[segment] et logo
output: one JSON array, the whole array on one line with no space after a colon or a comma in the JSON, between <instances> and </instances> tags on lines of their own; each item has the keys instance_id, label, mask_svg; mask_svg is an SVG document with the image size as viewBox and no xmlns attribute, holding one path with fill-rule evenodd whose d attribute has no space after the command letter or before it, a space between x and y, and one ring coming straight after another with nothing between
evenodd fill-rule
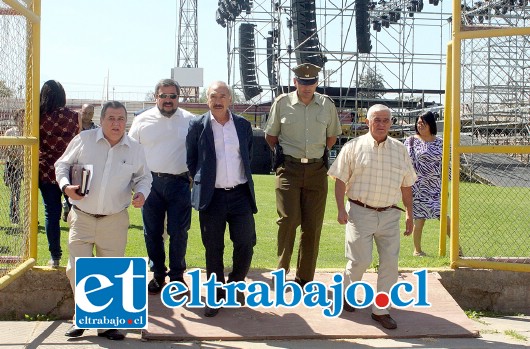
<instances>
[{"instance_id":1,"label":"et logo","mask_svg":"<svg viewBox=\"0 0 530 349\"><path fill-rule=\"evenodd\" d=\"M79 328L87 329L91 328L102 329L142 329L147 327L147 258L140 258L118 257L114 258L100 257L81 257L76 259L75 290L75 325Z\"/></svg>"}]
</instances>

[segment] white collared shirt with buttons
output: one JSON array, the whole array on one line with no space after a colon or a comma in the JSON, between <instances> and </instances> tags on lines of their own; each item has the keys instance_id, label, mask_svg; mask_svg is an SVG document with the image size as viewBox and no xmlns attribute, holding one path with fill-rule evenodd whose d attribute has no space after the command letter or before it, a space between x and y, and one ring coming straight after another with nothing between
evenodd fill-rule
<instances>
[{"instance_id":1,"label":"white collared shirt with buttons","mask_svg":"<svg viewBox=\"0 0 530 349\"><path fill-rule=\"evenodd\" d=\"M210 112L211 123L214 138L216 157L216 175L215 188L230 188L240 184L246 183L247 179L244 173L244 168L241 155L239 140L231 112L228 121L223 125L217 122Z\"/></svg>"},{"instance_id":2,"label":"white collared shirt with buttons","mask_svg":"<svg viewBox=\"0 0 530 349\"><path fill-rule=\"evenodd\" d=\"M119 143L111 147L110 143L105 139L101 128L86 130L75 136L64 153L55 164L56 179L61 188L66 184L70 184L69 174L70 166L75 163L86 165L93 165L93 169L89 193L80 200L69 200L81 210L92 214L111 215L122 211L131 204L132 193L142 193L146 200L150 192L152 177L148 168L143 148L138 142L126 135L123 136Z\"/></svg>"},{"instance_id":3,"label":"white collared shirt with buttons","mask_svg":"<svg viewBox=\"0 0 530 349\"><path fill-rule=\"evenodd\" d=\"M176 112L170 117L163 116L156 106L135 117L129 131L129 135L143 145L149 169L154 172L173 174L180 174L188 171L186 161L186 138L190 121L195 115L179 107Z\"/></svg>"}]
</instances>

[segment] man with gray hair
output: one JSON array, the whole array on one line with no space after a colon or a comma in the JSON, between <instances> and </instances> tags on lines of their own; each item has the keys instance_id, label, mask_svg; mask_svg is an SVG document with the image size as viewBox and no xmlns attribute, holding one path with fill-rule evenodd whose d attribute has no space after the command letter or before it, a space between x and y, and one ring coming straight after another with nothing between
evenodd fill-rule
<instances>
[{"instance_id":1,"label":"man with gray hair","mask_svg":"<svg viewBox=\"0 0 530 349\"><path fill-rule=\"evenodd\" d=\"M413 229L412 208L412 186L417 177L405 146L400 141L387 136L392 122L390 109L383 105L377 104L369 108L366 122L369 128L369 133L351 140L345 144L328 172L335 180L335 195L338 212L337 222L346 225L346 248L345 255L348 260L344 274L344 289L350 284L361 280L364 273L372 261L373 240L375 240L379 256L379 264L377 284L377 292L389 292L391 287L397 282L400 241L399 223L402 209L396 205L401 199L406 209L406 222L405 235L410 235ZM389 314L389 307L380 310L374 303L371 317L387 329L397 329L397 324ZM355 309L345 300L343 309L352 313ZM345 194L348 200L345 206Z\"/></svg>"},{"instance_id":2,"label":"man with gray hair","mask_svg":"<svg viewBox=\"0 0 530 349\"><path fill-rule=\"evenodd\" d=\"M191 122L187 138L187 163L193 180L192 203L194 208L199 211L199 219L202 240L205 248L207 278L214 274L218 283L225 284L225 279L223 258L225 229L228 224L231 239L233 243L232 270L228 275L228 283L244 281L251 265L253 248L256 243L255 221L253 216L257 211L254 187L251 171L251 161L253 140L251 124L244 118L231 112L229 108L232 102L231 91L225 82L215 81L207 88L207 99L209 111ZM217 315L220 309L207 306L204 310L205 317L212 317ZM225 297L223 289L216 289L217 301ZM244 306L244 294L238 291L237 300Z\"/></svg>"},{"instance_id":3,"label":"man with gray hair","mask_svg":"<svg viewBox=\"0 0 530 349\"><path fill-rule=\"evenodd\" d=\"M128 206L132 204L136 208L141 208L149 194L152 180L146 161L142 146L125 134L127 112L122 102L110 101L103 106L101 114L101 128L84 131L74 137L63 154L55 164L56 179L63 193L68 195L73 205L67 220L70 226L68 246L69 252L69 259L66 271L73 291L75 292L75 265L76 257L92 257L94 252L97 257L124 257L129 223ZM91 167L89 194L79 193L79 187L70 177L70 169L74 164L81 165L87 169ZM116 329L100 330L97 335L113 340L122 340L125 336ZM64 334L68 337L80 337L85 330L73 326Z\"/></svg>"},{"instance_id":4,"label":"man with gray hair","mask_svg":"<svg viewBox=\"0 0 530 349\"><path fill-rule=\"evenodd\" d=\"M179 281L184 283L183 274L186 268L185 256L187 246L188 232L191 222L191 207L190 182L186 160L186 138L190 121L195 115L179 107L180 86L173 79L163 79L157 83L155 88L156 106L136 116L131 126L129 135L143 145L147 159L148 166L152 174L153 178L151 193L142 210L146 248L154 276L148 286L148 293L153 294L158 294L166 283L165 278L169 276L170 281ZM166 267L163 233L166 214L167 214L167 232L169 236L169 271Z\"/></svg>"}]
</instances>

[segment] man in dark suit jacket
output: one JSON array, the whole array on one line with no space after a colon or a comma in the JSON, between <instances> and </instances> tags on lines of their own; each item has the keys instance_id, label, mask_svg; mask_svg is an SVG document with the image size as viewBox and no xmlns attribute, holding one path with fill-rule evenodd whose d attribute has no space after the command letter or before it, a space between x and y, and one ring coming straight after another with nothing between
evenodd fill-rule
<instances>
[{"instance_id":1,"label":"man in dark suit jacket","mask_svg":"<svg viewBox=\"0 0 530 349\"><path fill-rule=\"evenodd\" d=\"M192 206L199 211L199 217L202 241L205 249L207 277L215 273L218 282L225 283L223 258L225 229L228 222L230 235L233 245L233 267L228 276L228 282L244 281L250 267L253 254L253 248L256 242L255 224L253 214L257 212L254 189L250 166L252 150L253 135L250 123L242 117L231 113L228 108L232 101L230 90L226 83L218 81L211 84L206 92L210 111L190 122L186 143L187 151L187 166L193 179ZM216 316L220 308L211 308L207 306L204 313L208 317ZM223 289L217 289L217 300L224 298ZM245 296L239 292L236 299L243 305Z\"/></svg>"}]
</instances>

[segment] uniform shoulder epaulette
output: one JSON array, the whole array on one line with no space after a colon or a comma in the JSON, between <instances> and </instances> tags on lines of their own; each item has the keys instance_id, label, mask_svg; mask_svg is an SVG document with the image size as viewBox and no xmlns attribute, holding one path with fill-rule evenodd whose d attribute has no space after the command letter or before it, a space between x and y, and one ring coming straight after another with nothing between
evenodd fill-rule
<instances>
[{"instance_id":1,"label":"uniform shoulder epaulette","mask_svg":"<svg viewBox=\"0 0 530 349\"><path fill-rule=\"evenodd\" d=\"M281 94L275 98L275 102L280 100L285 97L289 95L287 93L283 93Z\"/></svg>"},{"instance_id":2,"label":"uniform shoulder epaulette","mask_svg":"<svg viewBox=\"0 0 530 349\"><path fill-rule=\"evenodd\" d=\"M325 94L321 94L321 96L328 99L333 103L334 103L334 100L329 96Z\"/></svg>"}]
</instances>

